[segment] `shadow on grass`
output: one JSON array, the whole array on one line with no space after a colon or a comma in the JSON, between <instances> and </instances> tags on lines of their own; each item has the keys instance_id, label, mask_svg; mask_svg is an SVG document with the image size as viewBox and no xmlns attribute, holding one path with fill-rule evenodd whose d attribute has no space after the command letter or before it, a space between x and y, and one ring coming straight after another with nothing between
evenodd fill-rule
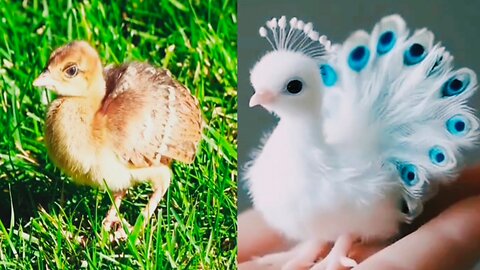
<instances>
[{"instance_id":1,"label":"shadow on grass","mask_svg":"<svg viewBox=\"0 0 480 270\"><path fill-rule=\"evenodd\" d=\"M29 222L31 218L37 217L39 210L43 208L50 213L57 213L63 211L73 218L71 220L82 220L81 214L97 212L101 215L107 212L110 204L110 199L107 194L100 190L86 186L80 186L72 182L60 174L60 172L51 165L42 157L34 157L38 164L34 165L30 164L30 168L14 165L8 161L0 165L0 171L3 177L0 180L0 221L9 228L11 224L13 214L14 226L25 225ZM32 171L31 165L35 167Z\"/></svg>"}]
</instances>

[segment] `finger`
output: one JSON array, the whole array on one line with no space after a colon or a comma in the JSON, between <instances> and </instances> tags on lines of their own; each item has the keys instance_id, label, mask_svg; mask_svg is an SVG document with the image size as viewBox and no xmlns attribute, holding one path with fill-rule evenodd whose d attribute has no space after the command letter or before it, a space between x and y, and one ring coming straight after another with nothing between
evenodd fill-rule
<instances>
[{"instance_id":1,"label":"finger","mask_svg":"<svg viewBox=\"0 0 480 270\"><path fill-rule=\"evenodd\" d=\"M243 262L257 256L262 256L269 253L288 249L291 245L280 234L269 228L259 213L253 209L240 215L238 222L238 258L239 262ZM426 205L426 211L420 218L416 220L415 225L407 227L403 234L409 233L440 213L443 210L454 203L466 197L480 194L480 181L478 181L478 175L480 175L480 165L478 165L464 170L456 181L450 185L442 187L437 197ZM381 249L384 245L375 246L363 246L351 254L359 263Z\"/></svg>"},{"instance_id":2,"label":"finger","mask_svg":"<svg viewBox=\"0 0 480 270\"><path fill-rule=\"evenodd\" d=\"M239 215L238 220L238 262L240 263L252 259L252 258L262 256L271 253L286 250L290 247L290 243L283 238L282 235L269 227L259 212L254 210L249 210Z\"/></svg>"},{"instance_id":3,"label":"finger","mask_svg":"<svg viewBox=\"0 0 480 270\"><path fill-rule=\"evenodd\" d=\"M388 246L389 243L385 242L379 242L377 243L370 243L368 244L356 243L349 252L348 257L354 260L358 263L362 262L374 254L378 252L387 246Z\"/></svg>"},{"instance_id":4,"label":"finger","mask_svg":"<svg viewBox=\"0 0 480 270\"><path fill-rule=\"evenodd\" d=\"M348 258L352 259L353 260L358 264L362 262L369 257L378 252L387 246L389 244L386 242L373 242L366 244L358 242L353 245L348 254ZM343 266L338 269L339 270L349 270L352 268ZM322 257L324 257L328 254L329 250L323 255L326 255Z\"/></svg>"},{"instance_id":5,"label":"finger","mask_svg":"<svg viewBox=\"0 0 480 270\"><path fill-rule=\"evenodd\" d=\"M238 221L238 262L241 263L253 258L280 251L288 250L293 244L285 240L282 236L267 225L259 212L254 210L248 210L240 215ZM352 248L348 256L358 262L361 262L373 254L384 248L388 243L371 243L367 244L357 243ZM332 246L326 246L320 256L325 257L328 253L331 247ZM255 267L256 263L248 263L246 267Z\"/></svg>"},{"instance_id":6,"label":"finger","mask_svg":"<svg viewBox=\"0 0 480 270\"><path fill-rule=\"evenodd\" d=\"M445 270L456 269L470 269L478 258L480 251L480 195L463 200L449 208L440 215L420 228L420 229L379 252L354 269L356 270L397 269L429 269Z\"/></svg>"},{"instance_id":7,"label":"finger","mask_svg":"<svg viewBox=\"0 0 480 270\"><path fill-rule=\"evenodd\" d=\"M478 180L480 173L480 164L476 164L476 165L463 169L460 175L459 176L457 181L463 184L470 186L472 191L478 193L480 190L480 181L478 181Z\"/></svg>"},{"instance_id":8,"label":"finger","mask_svg":"<svg viewBox=\"0 0 480 270\"><path fill-rule=\"evenodd\" d=\"M457 179L447 185L441 185L437 195L425 204L425 211L415 220L413 224L402 224L402 231L401 235L406 235L411 233L424 224L439 215L443 211L457 202L469 197L480 195L480 183L479 179L480 173L480 165L476 165L463 170Z\"/></svg>"},{"instance_id":9,"label":"finger","mask_svg":"<svg viewBox=\"0 0 480 270\"><path fill-rule=\"evenodd\" d=\"M246 262L244 262L239 264L237 269L240 270L276 270L281 269L282 266L280 265L263 265L258 263L254 260Z\"/></svg>"},{"instance_id":10,"label":"finger","mask_svg":"<svg viewBox=\"0 0 480 270\"><path fill-rule=\"evenodd\" d=\"M435 208L439 211L443 210L457 202L465 198L480 195L480 181L478 181L480 174L480 164L463 170L457 179L447 185L442 185L439 191L438 196L435 196L427 206L431 208Z\"/></svg>"}]
</instances>

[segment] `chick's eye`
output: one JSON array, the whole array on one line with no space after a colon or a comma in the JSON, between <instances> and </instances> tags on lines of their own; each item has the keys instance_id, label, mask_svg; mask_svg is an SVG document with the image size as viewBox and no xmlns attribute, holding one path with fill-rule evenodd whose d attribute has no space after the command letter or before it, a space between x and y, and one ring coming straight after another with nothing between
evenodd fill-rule
<instances>
[{"instance_id":1,"label":"chick's eye","mask_svg":"<svg viewBox=\"0 0 480 270\"><path fill-rule=\"evenodd\" d=\"M78 67L75 65L73 65L69 67L64 70L64 72L66 76L71 78L77 75L78 73Z\"/></svg>"},{"instance_id":2,"label":"chick's eye","mask_svg":"<svg viewBox=\"0 0 480 270\"><path fill-rule=\"evenodd\" d=\"M288 82L286 89L289 93L294 94L299 94L297 93L301 92L303 85L301 81L297 80L292 80Z\"/></svg>"}]
</instances>

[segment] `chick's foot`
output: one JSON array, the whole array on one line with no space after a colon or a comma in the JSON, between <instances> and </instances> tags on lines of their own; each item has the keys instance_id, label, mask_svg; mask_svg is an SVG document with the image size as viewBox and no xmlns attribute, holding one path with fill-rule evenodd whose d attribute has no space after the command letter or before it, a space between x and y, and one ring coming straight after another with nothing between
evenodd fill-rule
<instances>
[{"instance_id":1,"label":"chick's foot","mask_svg":"<svg viewBox=\"0 0 480 270\"><path fill-rule=\"evenodd\" d=\"M350 249L355 240L354 236L348 235L343 235L338 238L333 247L326 257L311 267L310 270L342 270L346 268L352 268L358 265L357 264L356 261L352 259L347 256Z\"/></svg>"},{"instance_id":2,"label":"chick's foot","mask_svg":"<svg viewBox=\"0 0 480 270\"><path fill-rule=\"evenodd\" d=\"M256 259L258 264L276 266L283 270L305 270L310 268L314 263L317 257L319 256L326 245L326 243L317 241L308 241L300 243L288 251L271 254L261 257Z\"/></svg>"}]
</instances>

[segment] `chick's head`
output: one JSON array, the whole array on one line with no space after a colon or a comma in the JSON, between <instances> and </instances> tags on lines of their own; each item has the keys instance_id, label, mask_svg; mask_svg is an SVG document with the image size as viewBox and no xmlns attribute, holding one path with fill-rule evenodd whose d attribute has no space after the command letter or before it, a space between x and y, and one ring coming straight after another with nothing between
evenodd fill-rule
<instances>
[{"instance_id":1,"label":"chick's head","mask_svg":"<svg viewBox=\"0 0 480 270\"><path fill-rule=\"evenodd\" d=\"M44 87L55 92L59 95L64 96L88 96L104 91L104 83L102 67L97 51L85 41L75 41L57 49L51 55L46 68L32 84L37 87Z\"/></svg>"},{"instance_id":2,"label":"chick's head","mask_svg":"<svg viewBox=\"0 0 480 270\"><path fill-rule=\"evenodd\" d=\"M280 117L298 116L310 113L313 110L317 110L321 105L322 96L320 86L320 72L317 64L315 60L299 52L284 50L276 50L268 53L260 59L251 71L250 77L251 83L255 91L254 95L250 98L250 106L260 105L269 111L274 113Z\"/></svg>"}]
</instances>

